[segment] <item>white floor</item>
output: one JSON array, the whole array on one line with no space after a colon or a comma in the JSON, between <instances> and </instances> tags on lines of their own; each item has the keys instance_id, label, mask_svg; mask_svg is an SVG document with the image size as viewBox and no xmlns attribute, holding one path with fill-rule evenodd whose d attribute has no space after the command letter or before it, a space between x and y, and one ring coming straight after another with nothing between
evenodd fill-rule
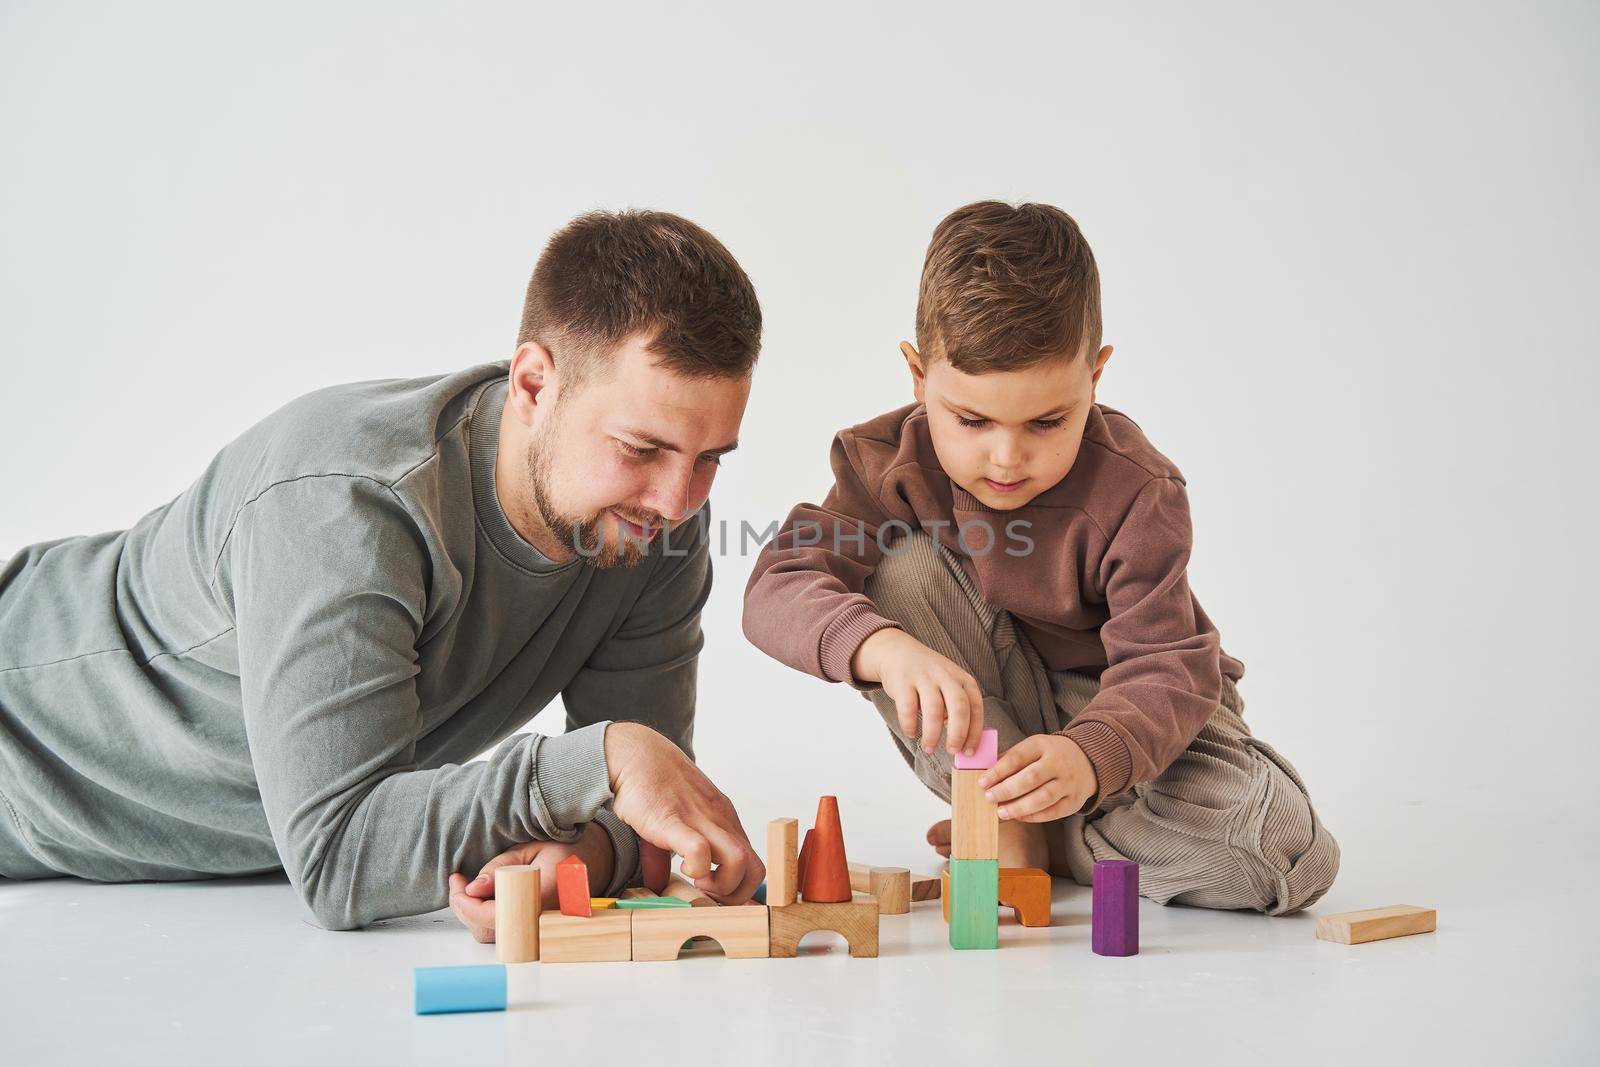
<instances>
[{"instance_id":1,"label":"white floor","mask_svg":"<svg viewBox=\"0 0 1600 1067\"><path fill-rule=\"evenodd\" d=\"M389 922L359 933L329 934L307 924L286 881L270 878L208 883L108 886L69 880L0 886L0 1063L468 1064L551 1062L564 1055L608 1062L667 1063L1049 1062L1320 1063L1600 1063L1597 948L1590 890L1600 872L1591 842L1556 867L1529 861L1536 878L1511 879L1501 842L1523 840L1534 857L1544 849L1516 816L1484 814L1460 820L1458 841L1433 840L1411 869L1381 859L1410 830L1396 829L1366 850L1378 863L1349 855L1335 890L1309 913L1281 919L1141 903L1142 953L1135 958L1104 959L1089 952L1089 891L1058 881L1051 929L1026 930L1005 921L999 952L952 952L934 902L881 922L881 958L854 961L832 935L811 935L797 960L726 961L711 948L673 964L518 965L510 968L511 1009L504 1013L418 1017L410 1011L413 966L492 962L492 950L472 943L448 912ZM1439 932L1350 948L1313 939L1314 915L1394 902L1437 906ZM911 863L922 855L908 851L875 861Z\"/></svg>"}]
</instances>

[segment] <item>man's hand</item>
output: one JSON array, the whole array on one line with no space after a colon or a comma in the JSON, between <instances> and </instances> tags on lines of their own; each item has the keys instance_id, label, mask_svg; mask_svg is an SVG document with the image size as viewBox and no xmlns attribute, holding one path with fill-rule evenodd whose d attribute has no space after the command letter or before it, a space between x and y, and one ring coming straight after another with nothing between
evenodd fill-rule
<instances>
[{"instance_id":1,"label":"man's hand","mask_svg":"<svg viewBox=\"0 0 1600 1067\"><path fill-rule=\"evenodd\" d=\"M494 943L494 870L507 865L531 865L540 868L541 907L553 910L557 905L555 868L560 861L571 855L578 855L587 865L592 895L601 892L609 885L613 874L614 852L610 836L599 823L591 821L573 843L542 841L515 846L495 857L483 866L473 881L469 882L463 874L453 873L448 877L450 907L479 943Z\"/></svg>"},{"instance_id":2,"label":"man's hand","mask_svg":"<svg viewBox=\"0 0 1600 1067\"><path fill-rule=\"evenodd\" d=\"M612 810L644 840L682 856L681 871L701 890L724 904L740 904L749 898L764 878L765 869L744 831L732 803L678 748L660 734L639 723L613 722L606 727L604 746L614 797Z\"/></svg>"},{"instance_id":3,"label":"man's hand","mask_svg":"<svg viewBox=\"0 0 1600 1067\"><path fill-rule=\"evenodd\" d=\"M978 781L989 799L999 803L998 817L1029 822L1045 822L1074 815L1097 790L1097 779L1092 765L1081 748L1069 738L1055 734L1031 735L1008 750Z\"/></svg>"},{"instance_id":4,"label":"man's hand","mask_svg":"<svg viewBox=\"0 0 1600 1067\"><path fill-rule=\"evenodd\" d=\"M982 735L984 712L982 690L969 672L900 629L888 628L875 631L860 646L852 658L851 670L862 682L878 682L895 704L902 733L910 739L920 737L923 750L931 754L937 746L941 730L947 734L947 752L975 754Z\"/></svg>"}]
</instances>

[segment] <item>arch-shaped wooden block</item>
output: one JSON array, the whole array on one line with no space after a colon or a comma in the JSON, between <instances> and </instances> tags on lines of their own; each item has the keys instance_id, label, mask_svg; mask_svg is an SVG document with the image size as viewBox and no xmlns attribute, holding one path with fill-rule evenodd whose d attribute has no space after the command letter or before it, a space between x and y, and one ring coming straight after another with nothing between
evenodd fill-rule
<instances>
[{"instance_id":1,"label":"arch-shaped wooden block","mask_svg":"<svg viewBox=\"0 0 1600 1067\"><path fill-rule=\"evenodd\" d=\"M832 931L844 937L854 958L875 958L879 955L878 908L876 900L832 903L803 902L770 909L770 955L775 958L793 958L797 956L799 942L806 934L816 930Z\"/></svg>"},{"instance_id":2,"label":"arch-shaped wooden block","mask_svg":"<svg viewBox=\"0 0 1600 1067\"><path fill-rule=\"evenodd\" d=\"M728 959L768 958L768 908L764 906L695 907L632 910L632 960L637 961L675 961L685 942L694 937L706 937L716 941Z\"/></svg>"}]
</instances>

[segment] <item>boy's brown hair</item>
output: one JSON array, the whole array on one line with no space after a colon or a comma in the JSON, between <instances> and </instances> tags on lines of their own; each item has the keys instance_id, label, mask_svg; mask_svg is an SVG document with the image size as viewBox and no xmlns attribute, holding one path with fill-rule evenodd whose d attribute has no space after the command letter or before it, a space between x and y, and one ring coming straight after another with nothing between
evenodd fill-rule
<instances>
[{"instance_id":1,"label":"boy's brown hair","mask_svg":"<svg viewBox=\"0 0 1600 1067\"><path fill-rule=\"evenodd\" d=\"M584 379L615 346L641 331L655 335L649 347L670 370L689 378L743 377L751 374L759 352L762 316L752 283L727 248L705 229L677 215L659 211L631 210L618 212L594 211L581 215L551 237L537 263L527 289L517 344L536 341L550 348L569 385Z\"/></svg>"},{"instance_id":2,"label":"boy's brown hair","mask_svg":"<svg viewBox=\"0 0 1600 1067\"><path fill-rule=\"evenodd\" d=\"M972 374L1022 369L1057 357L1076 358L1080 352L1096 353L1101 345L1102 326L1099 277L1093 253L1075 221L1062 210L1046 204L979 201L957 209L938 223L927 250L919 291L916 325L918 346L925 360L946 359L955 369Z\"/></svg>"}]
</instances>

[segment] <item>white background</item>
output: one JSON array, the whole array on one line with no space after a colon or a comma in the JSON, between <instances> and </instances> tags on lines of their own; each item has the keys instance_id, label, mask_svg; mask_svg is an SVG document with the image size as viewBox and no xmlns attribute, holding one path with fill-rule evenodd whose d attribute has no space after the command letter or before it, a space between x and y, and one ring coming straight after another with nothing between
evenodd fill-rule
<instances>
[{"instance_id":1,"label":"white background","mask_svg":"<svg viewBox=\"0 0 1600 1067\"><path fill-rule=\"evenodd\" d=\"M225 442L293 396L337 381L434 374L511 354L526 278L547 235L582 209L644 205L683 213L718 234L751 273L765 309L765 345L741 442L712 491L715 517L759 526L825 491L830 434L911 399L896 343L912 336L917 277L928 233L945 212L975 198L1047 200L1073 213L1096 249L1112 360L1100 399L1131 414L1188 476L1195 523L1194 588L1248 672L1241 688L1251 726L1295 762L1344 852L1344 874L1319 911L1458 898L1511 936L1529 913L1572 906L1598 871L1590 770L1600 732L1593 689L1597 240L1597 22L1595 5L1097 5L668 5L607 10L525 4L73 5L5 2L0 24L0 557L35 541L125 526L181 491ZM743 644L738 617L750 556L719 558L703 660L698 754L753 827L839 793L849 835L889 862L927 864L919 837L940 806L919 792L861 699L790 672ZM1570 959L1543 977L1553 991L1595 970Z\"/></svg>"}]
</instances>

